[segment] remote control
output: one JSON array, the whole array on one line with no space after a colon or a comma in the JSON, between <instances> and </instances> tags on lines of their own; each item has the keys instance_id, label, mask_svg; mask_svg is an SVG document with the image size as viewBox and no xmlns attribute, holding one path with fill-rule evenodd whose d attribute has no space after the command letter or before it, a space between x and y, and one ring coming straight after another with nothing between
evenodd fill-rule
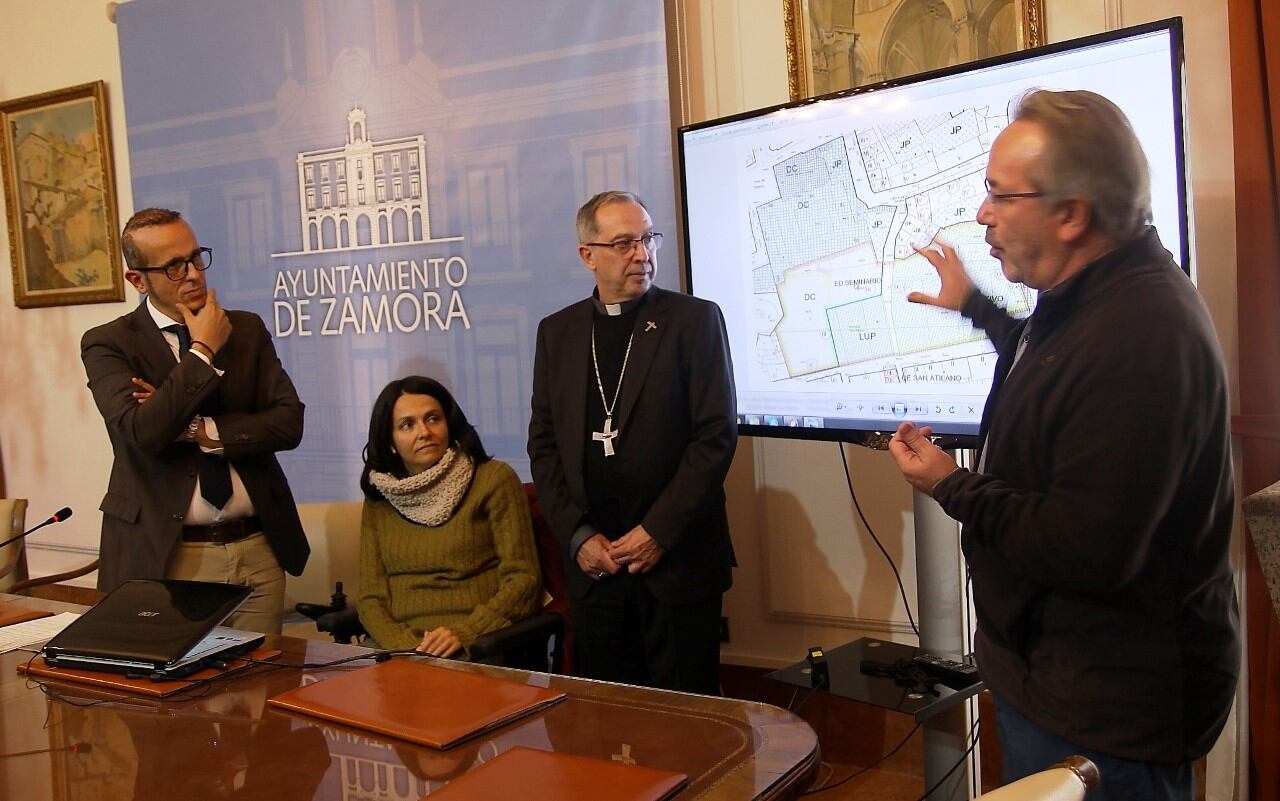
<instances>
[{"instance_id":1,"label":"remote control","mask_svg":"<svg viewBox=\"0 0 1280 801\"><path fill-rule=\"evenodd\" d=\"M958 660L945 656L924 651L920 651L913 656L913 661L927 672L949 679L957 680L969 685L980 678L978 669L971 659Z\"/></svg>"}]
</instances>

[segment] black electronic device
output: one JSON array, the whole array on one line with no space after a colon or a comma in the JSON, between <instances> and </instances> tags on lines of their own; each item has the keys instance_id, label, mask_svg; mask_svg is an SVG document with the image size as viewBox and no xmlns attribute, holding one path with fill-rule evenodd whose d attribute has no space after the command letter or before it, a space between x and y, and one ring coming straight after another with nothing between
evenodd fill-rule
<instances>
[{"instance_id":1,"label":"black electronic device","mask_svg":"<svg viewBox=\"0 0 1280 801\"><path fill-rule=\"evenodd\" d=\"M948 680L959 681L968 684L980 680L979 669L970 657L959 657L955 655L938 654L926 651L919 651L913 658L913 662L928 673Z\"/></svg>"},{"instance_id":2,"label":"black electronic device","mask_svg":"<svg viewBox=\"0 0 1280 801\"><path fill-rule=\"evenodd\" d=\"M993 345L959 313L906 301L911 290L934 294L940 284L935 271L915 249L944 241L955 248L978 288L1017 318L1032 313L1037 293L1005 278L975 217L987 194L984 182L988 154L1018 98L1032 88L1092 90L1115 102L1127 115L1150 163L1153 222L1177 262L1191 275L1184 137L1182 20L1176 18L1028 50L682 127L678 135L687 291L716 302L724 315L733 357L739 432L745 435L856 442L883 449L901 421L929 425L943 447L973 446L997 361Z\"/></svg>"},{"instance_id":3,"label":"black electronic device","mask_svg":"<svg viewBox=\"0 0 1280 801\"><path fill-rule=\"evenodd\" d=\"M829 685L829 667L825 653L821 646L815 646L808 649L806 657L810 672L810 678L811 686L815 688Z\"/></svg>"}]
</instances>

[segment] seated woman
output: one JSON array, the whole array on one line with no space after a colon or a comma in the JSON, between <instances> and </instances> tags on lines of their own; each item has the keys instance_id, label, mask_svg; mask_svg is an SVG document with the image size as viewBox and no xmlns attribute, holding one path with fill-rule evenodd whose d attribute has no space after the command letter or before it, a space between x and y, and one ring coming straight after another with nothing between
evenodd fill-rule
<instances>
[{"instance_id":1,"label":"seated woman","mask_svg":"<svg viewBox=\"0 0 1280 801\"><path fill-rule=\"evenodd\" d=\"M518 477L509 466L486 455L479 436L449 392L434 379L414 375L388 383L373 406L360 485L366 497L363 508L360 558L359 619L376 645L390 649L413 649L444 658L463 652L481 634L497 630L536 612L541 598L541 577L527 500Z\"/></svg>"}]
</instances>

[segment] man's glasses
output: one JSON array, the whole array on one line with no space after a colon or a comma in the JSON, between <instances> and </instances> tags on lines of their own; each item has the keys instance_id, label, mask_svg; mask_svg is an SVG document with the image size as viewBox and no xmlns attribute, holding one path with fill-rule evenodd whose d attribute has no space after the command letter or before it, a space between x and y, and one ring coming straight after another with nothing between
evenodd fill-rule
<instances>
[{"instance_id":1,"label":"man's glasses","mask_svg":"<svg viewBox=\"0 0 1280 801\"><path fill-rule=\"evenodd\" d=\"M993 191L989 181L984 179L984 183L987 193L987 198L993 203L1000 203L1021 198L1033 198L1042 196L1046 193L1036 191L1032 192L997 193Z\"/></svg>"},{"instance_id":2,"label":"man's glasses","mask_svg":"<svg viewBox=\"0 0 1280 801\"><path fill-rule=\"evenodd\" d=\"M137 268L135 272L162 272L170 281L182 281L188 273L188 265L201 272L205 271L211 266L213 255L213 249L203 246L187 258L175 258L163 266L143 268Z\"/></svg>"},{"instance_id":3,"label":"man's glasses","mask_svg":"<svg viewBox=\"0 0 1280 801\"><path fill-rule=\"evenodd\" d=\"M629 238L616 240L612 242L587 242L582 244L588 246L612 248L619 256L626 256L633 252L636 245L640 245L650 252L655 252L660 249L663 239L663 234L658 232L649 232L638 238Z\"/></svg>"}]
</instances>

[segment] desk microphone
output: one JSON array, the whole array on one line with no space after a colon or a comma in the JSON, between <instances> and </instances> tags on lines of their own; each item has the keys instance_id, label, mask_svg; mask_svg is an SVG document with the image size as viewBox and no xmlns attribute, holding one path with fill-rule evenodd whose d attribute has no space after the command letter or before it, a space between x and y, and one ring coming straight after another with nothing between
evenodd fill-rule
<instances>
[{"instance_id":1,"label":"desk microphone","mask_svg":"<svg viewBox=\"0 0 1280 801\"><path fill-rule=\"evenodd\" d=\"M0 754L0 759L66 751L75 754L84 754L92 752L93 748L91 743L85 742L76 742L69 746L40 749L19 752L15 752Z\"/></svg>"},{"instance_id":2,"label":"desk microphone","mask_svg":"<svg viewBox=\"0 0 1280 801\"><path fill-rule=\"evenodd\" d=\"M27 530L21 534L10 538L0 543L1 548L15 541L23 538L31 534L39 529L51 524L61 522L69 518L72 514L72 510L68 507L64 507L51 517L39 524Z\"/></svg>"}]
</instances>

